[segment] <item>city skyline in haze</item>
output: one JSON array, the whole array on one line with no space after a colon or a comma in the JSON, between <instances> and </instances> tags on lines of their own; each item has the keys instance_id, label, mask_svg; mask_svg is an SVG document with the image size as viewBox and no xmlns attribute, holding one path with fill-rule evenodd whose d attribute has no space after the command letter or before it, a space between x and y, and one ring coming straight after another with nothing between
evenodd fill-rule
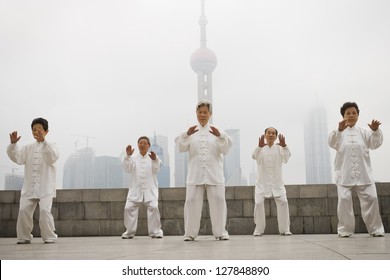
<instances>
[{"instance_id":1,"label":"city skyline in haze","mask_svg":"<svg viewBox=\"0 0 390 280\"><path fill-rule=\"evenodd\" d=\"M135 145L139 135L167 135L171 166L173 166L174 138L196 123L197 83L190 62L190 56L199 46L199 0L135 1L71 1L0 1L0 81L1 103L0 145L4 151L0 161L0 188L4 183L4 175L16 167L4 153L9 141L9 133L15 130L21 135L20 146L33 142L30 125L35 117L46 117L49 122L48 141L56 142L60 150L57 183L62 182L62 171L67 157L72 154L77 140L79 148L86 145L86 139L72 135L91 135L88 145L94 148L96 155L120 156L127 144ZM341 119L339 109L345 101L356 101L361 110L358 125L366 127L372 119L380 119L385 143L370 155L376 181L390 181L385 160L390 151L390 145L387 138L390 133L390 113L387 107L390 89L390 54L390 3L386 1L316 1L206 0L207 28L207 46L218 55L218 65L213 72L213 119L220 129L240 129L241 165L243 176L248 177L253 165L251 154L265 128L272 125L285 135L292 154L289 162L283 167L285 184L302 184L306 183L305 168L304 119L317 97L326 110L328 130L333 130ZM333 167L335 153L331 150L331 163ZM16 166L19 173L23 166Z\"/></svg>"}]
</instances>

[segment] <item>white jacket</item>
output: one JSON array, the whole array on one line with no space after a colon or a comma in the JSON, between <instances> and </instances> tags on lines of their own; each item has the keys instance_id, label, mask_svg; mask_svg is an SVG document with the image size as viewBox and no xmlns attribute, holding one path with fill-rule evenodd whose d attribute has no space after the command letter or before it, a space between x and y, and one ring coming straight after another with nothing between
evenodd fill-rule
<instances>
[{"instance_id":1,"label":"white jacket","mask_svg":"<svg viewBox=\"0 0 390 280\"><path fill-rule=\"evenodd\" d=\"M201 185L205 184L212 185L225 185L225 180L223 170L223 155L226 155L232 145L231 139L225 132L220 131L221 136L217 137L209 132L211 131L210 124L207 124L203 127L199 124L196 129L200 130L189 136L186 131L178 136L178 140L179 148L179 152L189 152L189 162L187 180L187 185Z\"/></svg>"},{"instance_id":2,"label":"white jacket","mask_svg":"<svg viewBox=\"0 0 390 280\"><path fill-rule=\"evenodd\" d=\"M56 197L56 170L55 163L59 157L59 152L55 144L44 141L45 142L37 142L24 146L20 150L16 143L8 145L7 149L7 153L10 159L17 164L21 165L25 165L24 172L24 181L21 193L21 196L25 198L34 198L39 199L48 196Z\"/></svg>"},{"instance_id":3,"label":"white jacket","mask_svg":"<svg viewBox=\"0 0 390 280\"><path fill-rule=\"evenodd\" d=\"M337 129L333 130L329 135L328 142L330 147L337 151L334 164L335 176L335 182L337 185L350 186L355 186L368 185L374 183L373 175L371 165L369 149L375 150L382 145L383 137L381 130L374 131L356 126L352 127L353 128L348 127L341 132Z\"/></svg>"},{"instance_id":4,"label":"white jacket","mask_svg":"<svg viewBox=\"0 0 390 280\"><path fill-rule=\"evenodd\" d=\"M144 157L143 155L139 154L128 156L127 154L124 158L122 163L125 171L131 174L131 178L130 182L128 195L126 200L133 202L143 202L158 201L158 188L157 173L160 171L161 161L158 156L155 160L151 159L147 153Z\"/></svg>"},{"instance_id":5,"label":"white jacket","mask_svg":"<svg viewBox=\"0 0 390 280\"><path fill-rule=\"evenodd\" d=\"M282 163L287 163L291 155L290 151L288 146L282 147L279 145L275 144L270 147L267 145L263 147L256 147L252 155L252 158L257 161L258 171L256 184L255 191L256 194L259 194L265 197L272 197L270 196L278 197L282 195L286 194L282 176Z\"/></svg>"}]
</instances>

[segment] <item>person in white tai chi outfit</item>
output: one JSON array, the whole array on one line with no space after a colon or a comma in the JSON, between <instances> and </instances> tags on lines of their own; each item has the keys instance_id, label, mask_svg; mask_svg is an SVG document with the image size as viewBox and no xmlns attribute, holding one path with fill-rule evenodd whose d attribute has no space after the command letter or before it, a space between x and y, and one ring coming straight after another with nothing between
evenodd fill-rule
<instances>
[{"instance_id":1,"label":"person in white tai chi outfit","mask_svg":"<svg viewBox=\"0 0 390 280\"><path fill-rule=\"evenodd\" d=\"M133 156L134 150L130 144L126 148L126 155L122 162L125 171L131 174L131 179L126 203L124 211L124 223L126 230L122 235L122 239L132 239L135 235L137 229L139 208L143 203L147 208L148 233L151 238L163 238L163 232L161 228L160 215L158 207L158 188L157 173L160 171L161 161L157 155L152 151L148 155L148 151L150 147L149 137L143 136L138 139L138 145L139 153Z\"/></svg>"},{"instance_id":2,"label":"person in white tai chi outfit","mask_svg":"<svg viewBox=\"0 0 390 280\"><path fill-rule=\"evenodd\" d=\"M270 197L274 198L277 208L277 216L279 233L282 235L291 235L290 229L289 208L288 202L282 176L282 164L287 162L291 155L290 151L285 141L285 137L281 134L278 135L278 131L274 127L270 127L265 130L265 135L260 136L258 145L253 152L252 157L257 162L258 168L257 180L255 186L255 196L254 219L256 226L253 235L256 236L262 236L264 233L266 222L264 204L265 198ZM279 138L279 143L275 144L276 138Z\"/></svg>"},{"instance_id":3,"label":"person in white tai chi outfit","mask_svg":"<svg viewBox=\"0 0 390 280\"><path fill-rule=\"evenodd\" d=\"M229 240L229 235L226 229L227 209L225 197L225 180L223 170L223 155L226 155L232 145L230 137L225 133L214 126L209 124L209 120L212 114L212 105L207 101L198 102L196 109L197 119L199 124L191 127L185 132L179 135L177 139L179 147L179 152L189 152L189 162L187 179L186 196L184 211L184 218L185 228L184 241L193 241L198 235L200 224L204 192L206 191L209 204L210 215L212 226L212 231L215 238L221 240Z\"/></svg>"},{"instance_id":4,"label":"person in white tai chi outfit","mask_svg":"<svg viewBox=\"0 0 390 280\"><path fill-rule=\"evenodd\" d=\"M357 104L353 102L345 102L340 110L343 120L339 122L338 127L330 133L328 141L330 147L337 151L334 164L335 176L335 182L337 186L338 198L337 214L339 219L337 231L340 237L349 237L354 233L355 227L355 220L352 199L352 191L356 191L360 202L362 218L370 235L376 237L384 237L384 229L379 211L378 199L372 171L369 150L373 150L379 148L382 144L383 140L383 136L379 127L381 123L377 120L372 120L371 124L368 123L369 129L356 126L359 116L359 109Z\"/></svg>"},{"instance_id":5,"label":"person in white tai chi outfit","mask_svg":"<svg viewBox=\"0 0 390 280\"><path fill-rule=\"evenodd\" d=\"M33 143L19 148L17 142L21 139L16 130L10 134L10 140L11 144L7 147L7 153L10 159L17 164L25 166L24 171L24 180L21 192L19 212L17 220L17 244L27 244L31 243L33 236L31 233L33 228L33 216L36 206L39 205L39 224L41 236L45 244L56 242L54 241L58 238L55 229L54 220L51 211L53 199L56 195L56 170L55 163L59 157L58 149L54 143L48 143L45 139L48 132L48 120L41 118L37 118L32 121L31 125L33 137L37 140Z\"/></svg>"}]
</instances>

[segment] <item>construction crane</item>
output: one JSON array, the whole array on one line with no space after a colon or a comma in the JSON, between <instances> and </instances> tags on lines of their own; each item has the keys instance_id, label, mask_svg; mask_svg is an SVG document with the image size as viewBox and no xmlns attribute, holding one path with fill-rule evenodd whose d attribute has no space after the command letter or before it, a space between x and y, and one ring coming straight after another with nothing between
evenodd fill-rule
<instances>
[{"instance_id":1,"label":"construction crane","mask_svg":"<svg viewBox=\"0 0 390 280\"><path fill-rule=\"evenodd\" d=\"M78 137L82 137L86 139L86 146L88 149L89 145L89 139L93 138L94 140L96 137L86 135L82 135L72 134L72 136ZM77 144L77 140L75 144L76 146Z\"/></svg>"},{"instance_id":2,"label":"construction crane","mask_svg":"<svg viewBox=\"0 0 390 280\"><path fill-rule=\"evenodd\" d=\"M81 178L80 178L76 180L80 180L80 186L83 188L88 187L86 188L90 188L94 186L94 172L93 168L94 164L94 154L93 150L89 151L89 139L93 138L97 138L96 137L85 135L72 134L72 136L85 138L86 140L86 152L78 151L77 150L77 146L78 140L76 140L75 145L75 155L76 161L82 160L78 168L81 169Z\"/></svg>"}]
</instances>

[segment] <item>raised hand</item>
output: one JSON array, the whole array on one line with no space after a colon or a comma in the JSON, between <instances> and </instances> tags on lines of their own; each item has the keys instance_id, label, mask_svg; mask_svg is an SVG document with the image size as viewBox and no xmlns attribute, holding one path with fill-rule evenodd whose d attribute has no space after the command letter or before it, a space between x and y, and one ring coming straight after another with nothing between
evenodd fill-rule
<instances>
[{"instance_id":1,"label":"raised hand","mask_svg":"<svg viewBox=\"0 0 390 280\"><path fill-rule=\"evenodd\" d=\"M152 151L151 151L149 155L149 156L152 160L156 160L156 158L157 158L155 153Z\"/></svg>"},{"instance_id":2,"label":"raised hand","mask_svg":"<svg viewBox=\"0 0 390 280\"><path fill-rule=\"evenodd\" d=\"M126 152L128 156L131 156L133 154L134 150L131 145L128 145L126 148Z\"/></svg>"},{"instance_id":3,"label":"raised hand","mask_svg":"<svg viewBox=\"0 0 390 280\"><path fill-rule=\"evenodd\" d=\"M18 131L15 131L9 134L10 136L10 141L13 145L14 144L18 142L20 140L21 136L18 137L17 132Z\"/></svg>"},{"instance_id":4,"label":"raised hand","mask_svg":"<svg viewBox=\"0 0 390 280\"><path fill-rule=\"evenodd\" d=\"M348 125L348 121L347 119L343 119L340 123L339 121L338 130L341 131L345 130L345 129Z\"/></svg>"},{"instance_id":5,"label":"raised hand","mask_svg":"<svg viewBox=\"0 0 390 280\"><path fill-rule=\"evenodd\" d=\"M265 138L264 133L263 136L262 134L260 138L259 136L259 142L258 146L260 147L264 147L266 145L265 142Z\"/></svg>"},{"instance_id":6,"label":"raised hand","mask_svg":"<svg viewBox=\"0 0 390 280\"><path fill-rule=\"evenodd\" d=\"M210 132L209 130L209 132L217 137L219 137L221 135L218 129L212 126L210 126L211 130Z\"/></svg>"},{"instance_id":7,"label":"raised hand","mask_svg":"<svg viewBox=\"0 0 390 280\"><path fill-rule=\"evenodd\" d=\"M370 130L376 131L379 127L381 124L381 122L377 120L375 120L373 119L370 125L369 123L368 126L372 129Z\"/></svg>"},{"instance_id":8,"label":"raised hand","mask_svg":"<svg viewBox=\"0 0 390 280\"><path fill-rule=\"evenodd\" d=\"M279 141L280 142L276 144L279 145L282 147L285 147L286 146L285 137L285 136L281 134L278 135Z\"/></svg>"},{"instance_id":9,"label":"raised hand","mask_svg":"<svg viewBox=\"0 0 390 280\"><path fill-rule=\"evenodd\" d=\"M198 126L196 125L191 127L190 127L187 132L187 135L191 135L197 132L199 130L195 128Z\"/></svg>"}]
</instances>

